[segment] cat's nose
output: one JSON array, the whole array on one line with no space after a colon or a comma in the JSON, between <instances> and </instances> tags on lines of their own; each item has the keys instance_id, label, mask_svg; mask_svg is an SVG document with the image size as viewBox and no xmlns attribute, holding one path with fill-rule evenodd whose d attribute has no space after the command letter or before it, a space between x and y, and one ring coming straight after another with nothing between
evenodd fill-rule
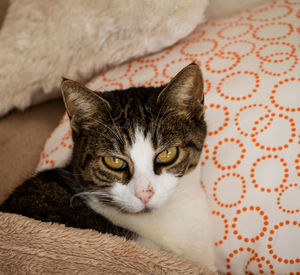
<instances>
[{"instance_id":1,"label":"cat's nose","mask_svg":"<svg viewBox=\"0 0 300 275\"><path fill-rule=\"evenodd\" d=\"M135 196L139 199L140 199L141 202L146 205L149 201L153 195L154 193L153 187L150 185L149 184L147 188L143 188L139 189L137 188L135 191Z\"/></svg>"}]
</instances>

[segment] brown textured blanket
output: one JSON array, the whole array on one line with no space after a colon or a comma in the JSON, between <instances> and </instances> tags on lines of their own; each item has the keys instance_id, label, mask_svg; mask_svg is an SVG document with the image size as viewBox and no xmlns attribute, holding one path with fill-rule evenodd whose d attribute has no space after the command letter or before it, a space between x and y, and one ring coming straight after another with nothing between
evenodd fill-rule
<instances>
[{"instance_id":1,"label":"brown textured blanket","mask_svg":"<svg viewBox=\"0 0 300 275\"><path fill-rule=\"evenodd\" d=\"M102 234L92 230L84 230L72 228L68 228L63 225L40 222L20 215L10 214L0 212L0 274L206 274L215 274L205 268L184 259L163 251L157 251L143 247L132 241L128 241L122 238L106 234Z\"/></svg>"}]
</instances>

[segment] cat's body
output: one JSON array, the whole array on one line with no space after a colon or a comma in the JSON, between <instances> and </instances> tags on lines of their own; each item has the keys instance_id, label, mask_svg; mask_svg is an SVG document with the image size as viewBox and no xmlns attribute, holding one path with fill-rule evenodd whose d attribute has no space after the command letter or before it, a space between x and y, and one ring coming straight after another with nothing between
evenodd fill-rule
<instances>
[{"instance_id":1,"label":"cat's body","mask_svg":"<svg viewBox=\"0 0 300 275\"><path fill-rule=\"evenodd\" d=\"M200 185L200 173L199 160L206 134L206 125L204 119L203 82L201 72L195 63L184 68L166 87L150 88L131 88L126 91L117 91L100 94L89 90L79 83L66 79L62 84L62 92L68 114L70 118L74 145L72 161L68 170L60 170L59 177L47 184L41 184L46 188L52 185L52 190L43 191L36 188L37 180L33 179L19 188L2 207L4 211L17 212L15 208L20 208L18 200L25 202L21 209L33 209L27 216L45 220L50 220L81 228L89 228L88 222L81 218L77 220L72 216L68 222L68 216L76 215L74 208L66 205L72 194L82 198L88 206L121 228L108 227L103 231L134 238L141 243L174 252L215 270L209 211L204 193ZM51 204L55 204L55 199L51 199L51 191L59 201L59 194L55 194L55 186L59 188L64 202L53 206L51 211ZM93 225L102 233L101 225L106 222L99 216L100 221ZM94 215L87 211L88 218L97 219ZM85 212L84 206L80 205L80 214ZM45 201L50 205L43 209ZM35 199L34 207L29 203ZM44 174L37 175L40 180ZM32 198L23 200L27 195ZM130 230L138 235L130 234ZM61 208L66 208L65 213Z\"/></svg>"}]
</instances>

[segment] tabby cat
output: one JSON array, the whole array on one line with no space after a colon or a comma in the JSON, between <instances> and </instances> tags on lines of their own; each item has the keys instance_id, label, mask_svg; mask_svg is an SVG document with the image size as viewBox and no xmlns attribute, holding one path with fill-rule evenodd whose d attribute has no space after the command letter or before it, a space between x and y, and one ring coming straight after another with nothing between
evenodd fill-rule
<instances>
[{"instance_id":1,"label":"tabby cat","mask_svg":"<svg viewBox=\"0 0 300 275\"><path fill-rule=\"evenodd\" d=\"M139 87L100 93L89 90L79 83L65 79L61 86L63 98L70 121L74 146L70 167L45 171L28 180L22 185L5 201L0 210L23 215L44 221L56 222L79 228L90 228L136 240L142 244L174 252L215 270L209 213L204 193L200 186L200 173L199 160L206 134L206 124L204 118L204 100L202 75L198 66L192 63L179 72L168 85L160 87Z\"/></svg>"}]
</instances>

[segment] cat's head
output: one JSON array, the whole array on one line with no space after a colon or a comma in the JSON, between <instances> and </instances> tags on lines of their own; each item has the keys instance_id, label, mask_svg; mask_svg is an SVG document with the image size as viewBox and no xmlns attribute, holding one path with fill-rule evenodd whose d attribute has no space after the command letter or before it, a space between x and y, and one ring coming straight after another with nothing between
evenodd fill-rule
<instances>
[{"instance_id":1,"label":"cat's head","mask_svg":"<svg viewBox=\"0 0 300 275\"><path fill-rule=\"evenodd\" d=\"M204 105L203 82L201 71L197 65L192 63L179 72L169 84L163 87L151 88L134 88L102 93L92 91L80 84L70 80L64 80L61 87L64 101L70 118L74 144L72 166L75 177L87 196L92 196L102 202L113 205L126 212L135 213L157 209L165 203L178 184L178 179L195 168L198 163L206 134L206 125L204 119Z\"/></svg>"}]
</instances>

